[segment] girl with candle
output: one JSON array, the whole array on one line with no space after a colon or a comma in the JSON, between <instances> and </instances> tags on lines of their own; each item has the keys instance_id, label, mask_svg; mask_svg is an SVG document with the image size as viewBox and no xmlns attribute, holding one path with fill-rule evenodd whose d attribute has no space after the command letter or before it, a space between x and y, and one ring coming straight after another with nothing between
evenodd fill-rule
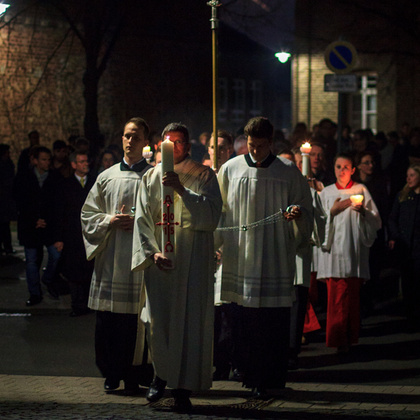
<instances>
[{"instance_id":1,"label":"girl with candle","mask_svg":"<svg viewBox=\"0 0 420 420\"><path fill-rule=\"evenodd\" d=\"M403 301L408 323L407 328L409 332L419 331L420 327L420 307L419 303L420 299L420 256L420 164L416 163L409 166L407 173L407 183L403 189L396 198L389 219L389 248L398 252L398 260L401 265L401 273Z\"/></svg>"},{"instance_id":2,"label":"girl with candle","mask_svg":"<svg viewBox=\"0 0 420 420\"><path fill-rule=\"evenodd\" d=\"M336 347L339 353L347 353L351 345L358 342L360 323L360 288L362 283L370 278L369 269L369 249L375 240L377 231L381 226L381 221L378 210L367 188L362 184L356 183L352 179L355 169L351 155L343 153L338 155L335 159L334 164L336 183L324 188L320 194L322 204L327 214L325 240L322 246L323 252L319 257L318 273L317 278L326 282L328 295L326 337L326 343L328 347ZM350 197L355 195L363 195L363 202L353 205Z\"/></svg>"}]
</instances>

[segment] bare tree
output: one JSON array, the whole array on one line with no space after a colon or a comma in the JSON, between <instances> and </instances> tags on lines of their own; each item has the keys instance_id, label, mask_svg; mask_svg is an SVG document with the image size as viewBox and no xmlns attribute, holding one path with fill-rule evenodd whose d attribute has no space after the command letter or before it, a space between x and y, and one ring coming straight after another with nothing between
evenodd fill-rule
<instances>
[{"instance_id":1,"label":"bare tree","mask_svg":"<svg viewBox=\"0 0 420 420\"><path fill-rule=\"evenodd\" d=\"M98 88L100 79L105 70L125 22L127 11L127 1L103 0L50 0L50 4L59 10L80 41L85 51L86 68L83 77L85 106L84 125L84 134L91 141L92 147L96 152L102 145L103 141L98 118Z\"/></svg>"}]
</instances>

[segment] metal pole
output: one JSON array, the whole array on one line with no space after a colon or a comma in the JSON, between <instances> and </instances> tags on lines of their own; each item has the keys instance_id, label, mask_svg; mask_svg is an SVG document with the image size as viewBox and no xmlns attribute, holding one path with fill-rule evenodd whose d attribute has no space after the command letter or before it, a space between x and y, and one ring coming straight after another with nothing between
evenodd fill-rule
<instances>
[{"instance_id":1,"label":"metal pole","mask_svg":"<svg viewBox=\"0 0 420 420\"><path fill-rule=\"evenodd\" d=\"M342 93L338 93L338 114L337 135L337 153L341 153L342 151L342 137L343 117L343 95Z\"/></svg>"},{"instance_id":2,"label":"metal pole","mask_svg":"<svg viewBox=\"0 0 420 420\"><path fill-rule=\"evenodd\" d=\"M206 2L212 9L211 17L210 22L211 22L212 38L212 93L213 105L212 109L213 113L213 136L214 158L214 168L217 172L218 168L218 140L217 113L217 109L218 65L218 39L217 35L218 27L217 9L222 3L218 0L213 0Z\"/></svg>"}]
</instances>

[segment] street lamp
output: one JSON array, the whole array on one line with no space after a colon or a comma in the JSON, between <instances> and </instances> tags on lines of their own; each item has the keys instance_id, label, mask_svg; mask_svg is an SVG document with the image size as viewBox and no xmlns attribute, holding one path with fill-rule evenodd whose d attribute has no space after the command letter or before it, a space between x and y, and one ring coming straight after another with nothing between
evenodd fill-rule
<instances>
[{"instance_id":1,"label":"street lamp","mask_svg":"<svg viewBox=\"0 0 420 420\"><path fill-rule=\"evenodd\" d=\"M279 52L275 53L275 57L283 64L286 63L291 56L291 54L286 52Z\"/></svg>"},{"instance_id":2,"label":"street lamp","mask_svg":"<svg viewBox=\"0 0 420 420\"><path fill-rule=\"evenodd\" d=\"M2 3L0 5L0 16L1 16L5 13L6 9L10 6L10 4L6 4Z\"/></svg>"}]
</instances>

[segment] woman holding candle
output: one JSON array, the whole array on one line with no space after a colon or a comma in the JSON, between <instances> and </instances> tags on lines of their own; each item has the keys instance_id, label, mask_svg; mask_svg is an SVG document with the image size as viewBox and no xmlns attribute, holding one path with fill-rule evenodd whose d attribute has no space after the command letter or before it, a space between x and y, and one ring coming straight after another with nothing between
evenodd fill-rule
<instances>
[{"instance_id":1,"label":"woman holding candle","mask_svg":"<svg viewBox=\"0 0 420 420\"><path fill-rule=\"evenodd\" d=\"M367 188L362 184L355 183L352 179L355 169L351 155L342 153L335 158L334 165L335 175L337 179L336 183L323 189L320 194L321 202L328 216L326 226L325 240L322 246L324 252L319 257L318 274L317 278L326 281L328 294L326 343L328 347L337 347L339 353L347 353L351 345L358 342L360 323L360 288L362 283L370 278L369 269L369 249L375 240L377 231L381 226L381 220L376 206ZM355 195L363 196L361 201L357 201Z\"/></svg>"},{"instance_id":2,"label":"woman holding candle","mask_svg":"<svg viewBox=\"0 0 420 420\"><path fill-rule=\"evenodd\" d=\"M394 203L389 219L389 235L390 237L389 246L391 250L395 249L398 255L401 266L401 275L403 300L408 323L407 327L409 331L418 331L420 328L420 307L419 303L420 299L420 256L420 164L416 163L409 166L407 173L407 184L398 195Z\"/></svg>"}]
</instances>

